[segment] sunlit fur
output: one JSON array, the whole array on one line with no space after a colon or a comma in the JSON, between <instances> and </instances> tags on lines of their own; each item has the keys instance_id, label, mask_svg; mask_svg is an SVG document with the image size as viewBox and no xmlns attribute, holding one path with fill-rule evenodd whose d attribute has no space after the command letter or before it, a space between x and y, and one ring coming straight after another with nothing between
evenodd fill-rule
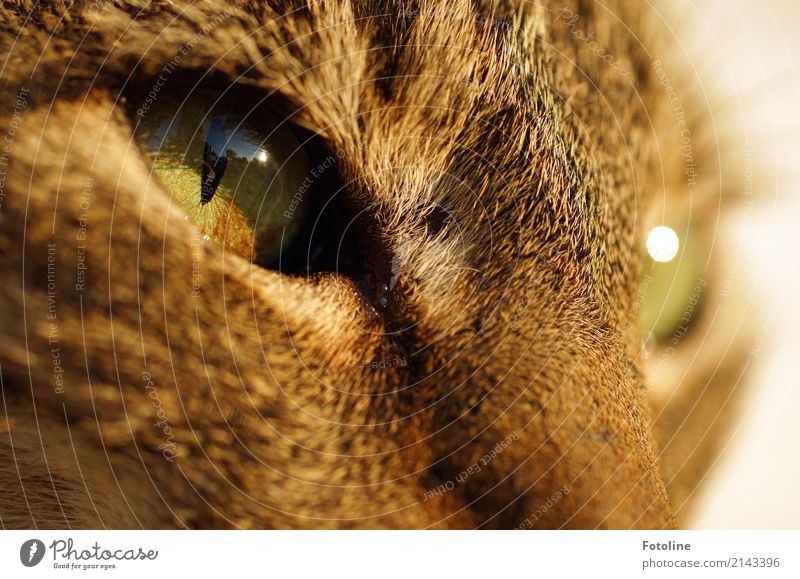
<instances>
[{"instance_id":1,"label":"sunlit fur","mask_svg":"<svg viewBox=\"0 0 800 579\"><path fill-rule=\"evenodd\" d=\"M703 199L716 208L722 166L705 102L692 87L690 71L647 3L622 0L547 2L343 1L302 4L197 2L35 3L27 0L2 4L0 128L9 127L20 88L30 90L10 147L0 215L0 364L4 407L0 419L0 522L4 527L511 528L673 527L680 522L672 505L683 505L714 455L716 435L700 438L727 399L725 377L686 379L653 427L635 311L647 227L660 223L662 208L688 210L680 129L653 61L658 60L686 110L699 177L692 208L703 217ZM127 81L147 86L197 33L217 18L167 83L168 90L180 90L180 72L213 70L223 78L276 94L299 111L294 122L318 134L336 157L349 200L367 209L400 274L386 311L377 316L348 279L331 273L309 279L263 270L198 239L170 192L147 180L151 169L131 137L131 123L118 99ZM696 398L695 381L717 396L684 422ZM76 288L80 244L85 245L86 288ZM403 363L375 369L371 362L402 359ZM48 302L48 273L55 276L54 294ZM57 386L54 359L63 371ZM600 59L598 46L615 60Z\"/></svg>"}]
</instances>

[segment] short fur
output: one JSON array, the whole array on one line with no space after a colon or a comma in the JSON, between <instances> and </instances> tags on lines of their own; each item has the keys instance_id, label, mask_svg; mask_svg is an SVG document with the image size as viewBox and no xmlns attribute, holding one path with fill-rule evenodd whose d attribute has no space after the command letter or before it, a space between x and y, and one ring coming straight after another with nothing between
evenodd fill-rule
<instances>
[{"instance_id":1,"label":"short fur","mask_svg":"<svg viewBox=\"0 0 800 579\"><path fill-rule=\"evenodd\" d=\"M700 177L697 195L716 201L723 169L703 104L647 4L626 0L490 1L244 2L35 2L20 0L0 8L1 128L22 119L13 136L0 215L2 430L0 437L0 523L11 527L208 528L669 528L712 460L719 437L704 434L728 399L725 376L699 376L655 415L665 418L652 428L635 306L642 268L644 231L660 219L662 206L687 207L681 135L660 69L685 105ZM131 124L118 100L127 87L154 77L206 25L206 32L181 62L181 71L207 71L276 95L300 111L294 121L319 135L332 151L343 151L338 168L353 201L365 207L398 266L399 278L385 313L376 314L349 279L332 273L307 279L258 268L208 242L197 250L191 226L166 190L148 181L150 167L131 137ZM76 290L79 235L86 228L86 288ZM191 298L193 251L201 253L202 298ZM716 401L691 415L700 387ZM374 369L369 363L396 358L406 364ZM14 117L15 102L22 89L26 106Z\"/></svg>"}]
</instances>

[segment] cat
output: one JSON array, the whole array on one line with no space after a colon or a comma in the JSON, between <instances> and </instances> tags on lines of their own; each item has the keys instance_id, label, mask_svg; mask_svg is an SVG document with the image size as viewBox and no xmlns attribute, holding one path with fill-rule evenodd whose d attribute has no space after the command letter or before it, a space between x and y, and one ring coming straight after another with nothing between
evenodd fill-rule
<instances>
[{"instance_id":1,"label":"cat","mask_svg":"<svg viewBox=\"0 0 800 579\"><path fill-rule=\"evenodd\" d=\"M736 403L731 389L741 369L740 348L715 348L702 329L725 277L710 239L718 205L734 197L740 152L723 148L690 65L674 50L667 27L649 5L622 0L502 1L383 0L320 2L257 1L35 3L19 0L0 7L3 97L0 202L2 433L0 437L0 522L4 528L675 528L712 462ZM247 229L251 213L232 193L216 192L220 177L267 161L269 150L232 141L225 122L240 107L267 111L246 126L286 135L271 142L293 143L285 201L264 228L294 235L285 244ZM158 124L207 111L224 120L204 134L202 204L199 173L172 157L164 143L193 138ZM646 254L647 233L660 224L673 228L686 252L666 280L689 280L664 293L653 290L665 273ZM213 202L229 224L241 212L244 237L231 241L235 228L201 224ZM663 313L643 326L644 308Z\"/></svg>"}]
</instances>

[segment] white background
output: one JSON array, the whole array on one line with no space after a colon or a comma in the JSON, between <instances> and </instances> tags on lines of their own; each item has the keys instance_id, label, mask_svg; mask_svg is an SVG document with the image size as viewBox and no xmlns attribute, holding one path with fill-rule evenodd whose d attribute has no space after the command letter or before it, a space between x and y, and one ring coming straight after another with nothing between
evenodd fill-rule
<instances>
[{"instance_id":1,"label":"white background","mask_svg":"<svg viewBox=\"0 0 800 579\"><path fill-rule=\"evenodd\" d=\"M456 532L372 531L357 532L183 531L62 532L10 531L0 534L0 569L7 578L44 577L170 577L227 578L251 576L290 578L433 578L463 579L475 577L505 579L520 577L794 577L800 576L800 532L723 532L553 531L531 532L514 531ZM49 549L41 563L31 569L21 566L18 549L26 539L41 539L47 547L55 539L65 539L72 537L77 549L98 543L104 548L158 549L159 555L155 561L122 562L117 569L105 571L55 570ZM780 557L780 568L694 569L642 569L643 560L717 560L732 557ZM642 551L643 540L654 542L678 541L691 544L691 551Z\"/></svg>"},{"instance_id":2,"label":"white background","mask_svg":"<svg viewBox=\"0 0 800 579\"><path fill-rule=\"evenodd\" d=\"M741 115L757 157L778 184L756 183L755 196L762 196L751 216L749 229L740 224L747 237L742 265L755 289L753 307L759 308L759 318L772 320L766 344L745 400L746 410L728 447L702 489L690 523L697 528L800 528L800 332L800 205L800 8L797 0L725 0L701 1L677 0L677 11L692 14L694 32L685 41L698 56L695 60L699 68L717 73L708 75L709 90Z\"/></svg>"}]
</instances>

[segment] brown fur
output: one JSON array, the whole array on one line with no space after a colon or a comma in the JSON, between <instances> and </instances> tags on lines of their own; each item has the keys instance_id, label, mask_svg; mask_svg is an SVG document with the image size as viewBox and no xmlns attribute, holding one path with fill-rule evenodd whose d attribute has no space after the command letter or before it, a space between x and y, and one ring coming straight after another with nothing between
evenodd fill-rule
<instances>
[{"instance_id":1,"label":"brown fur","mask_svg":"<svg viewBox=\"0 0 800 579\"><path fill-rule=\"evenodd\" d=\"M476 527L663 528L677 525L665 480L681 506L711 462L716 443L694 456L679 427L697 397L689 383L655 431L672 451L662 470L650 420L638 328L632 311L642 270L642 235L658 218L665 196L686 207L679 128L652 61L660 58L687 111L701 177L698 192L718 190L719 159L682 65L659 43L664 34L641 3L626 0L546 2L332 2L297 4L250 1L238 5L181 63L182 70L214 70L226 79L275 93L301 111L296 121L345 154L338 167L353 202L367 208L381 238L400 265L400 281L384 314L376 315L347 278L332 274L306 279L257 268L209 243L202 245L202 299L192 299L192 229L166 190L147 184L148 164L131 140L131 126L117 100L126 83L146 82L228 4L214 0L185 3L46 4L20 1L0 9L3 94L0 125L8 128L19 89L30 91L13 143L0 216L0 267L4 273L0 317L0 360L4 409L0 453L0 521L4 527L472 528ZM87 215L87 288L76 292L77 237L83 213ZM573 30L589 31L628 74L603 61ZM55 318L48 319L48 244L55 246ZM165 459L163 426L157 428L156 400L168 421L177 459ZM408 365L381 369L364 368L362 363L402 358ZM701 433L727 398L695 417ZM581 16L572 31L559 16L562 7ZM63 392L55 384L53 347L63 370ZM484 456L508 436L512 441L485 462ZM88 188L89 209L79 206Z\"/></svg>"}]
</instances>

